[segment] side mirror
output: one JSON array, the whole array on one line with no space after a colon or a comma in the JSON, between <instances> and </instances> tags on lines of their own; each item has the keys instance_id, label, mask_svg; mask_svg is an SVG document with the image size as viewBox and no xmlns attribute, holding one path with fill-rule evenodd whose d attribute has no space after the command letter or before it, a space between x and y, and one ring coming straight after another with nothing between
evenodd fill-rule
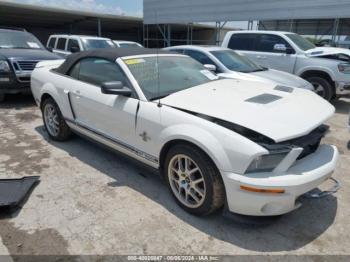
<instances>
[{"instance_id":1,"label":"side mirror","mask_svg":"<svg viewBox=\"0 0 350 262\"><path fill-rule=\"evenodd\" d=\"M49 52L53 52L53 48L52 47L48 47L46 48Z\"/></svg>"},{"instance_id":2,"label":"side mirror","mask_svg":"<svg viewBox=\"0 0 350 262\"><path fill-rule=\"evenodd\" d=\"M127 87L125 87L123 83L119 81L116 81L112 82L107 82L102 84L101 88L101 92L104 94L108 94L119 95L127 97L130 97L132 94L132 90Z\"/></svg>"},{"instance_id":3,"label":"side mirror","mask_svg":"<svg viewBox=\"0 0 350 262\"><path fill-rule=\"evenodd\" d=\"M212 72L216 72L217 69L215 65L209 64L204 64L204 67L208 70Z\"/></svg>"},{"instance_id":4,"label":"side mirror","mask_svg":"<svg viewBox=\"0 0 350 262\"><path fill-rule=\"evenodd\" d=\"M295 50L293 48L289 47L286 49L286 54L295 54Z\"/></svg>"},{"instance_id":5,"label":"side mirror","mask_svg":"<svg viewBox=\"0 0 350 262\"><path fill-rule=\"evenodd\" d=\"M70 49L71 54L72 53L75 53L80 52L80 48L76 46L72 46Z\"/></svg>"}]
</instances>

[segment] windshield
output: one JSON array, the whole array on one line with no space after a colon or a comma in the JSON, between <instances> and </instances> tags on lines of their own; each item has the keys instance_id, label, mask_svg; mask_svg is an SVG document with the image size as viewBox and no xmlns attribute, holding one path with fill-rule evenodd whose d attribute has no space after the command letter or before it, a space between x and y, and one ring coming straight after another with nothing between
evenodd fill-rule
<instances>
[{"instance_id":1,"label":"windshield","mask_svg":"<svg viewBox=\"0 0 350 262\"><path fill-rule=\"evenodd\" d=\"M316 48L316 46L306 39L301 36L297 34L286 34L287 37L296 45L302 50L305 51L315 48Z\"/></svg>"},{"instance_id":2,"label":"windshield","mask_svg":"<svg viewBox=\"0 0 350 262\"><path fill-rule=\"evenodd\" d=\"M43 45L42 45L38 39L31 34L27 33L28 32L14 31L4 31L0 32L0 48L17 49L44 49Z\"/></svg>"},{"instance_id":3,"label":"windshield","mask_svg":"<svg viewBox=\"0 0 350 262\"><path fill-rule=\"evenodd\" d=\"M141 47L139 44L135 43L121 43L118 45L122 48L135 47Z\"/></svg>"},{"instance_id":4,"label":"windshield","mask_svg":"<svg viewBox=\"0 0 350 262\"><path fill-rule=\"evenodd\" d=\"M211 52L228 70L246 73L261 71L265 70L264 68L256 64L252 61L246 57L235 52L230 50L224 50L220 51L211 51Z\"/></svg>"},{"instance_id":5,"label":"windshield","mask_svg":"<svg viewBox=\"0 0 350 262\"><path fill-rule=\"evenodd\" d=\"M111 40L99 39L83 39L84 49L86 50L97 49L101 49L115 47L115 46Z\"/></svg>"},{"instance_id":6,"label":"windshield","mask_svg":"<svg viewBox=\"0 0 350 262\"><path fill-rule=\"evenodd\" d=\"M137 81L147 99L153 100L167 96L174 93L218 79L216 75L205 69L203 65L188 57L172 56L159 56L158 59L155 55L154 57L146 57L134 59L125 59L124 61Z\"/></svg>"}]
</instances>

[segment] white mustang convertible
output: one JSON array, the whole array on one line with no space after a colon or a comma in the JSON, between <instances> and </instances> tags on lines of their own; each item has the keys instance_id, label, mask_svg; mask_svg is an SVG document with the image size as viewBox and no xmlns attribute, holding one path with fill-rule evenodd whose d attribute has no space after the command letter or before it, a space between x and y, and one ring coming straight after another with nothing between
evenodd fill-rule
<instances>
[{"instance_id":1,"label":"white mustang convertible","mask_svg":"<svg viewBox=\"0 0 350 262\"><path fill-rule=\"evenodd\" d=\"M104 49L73 54L64 61L48 61L39 63L32 75L32 92L42 111L45 126L50 137L59 141L67 140L74 131L106 145L161 171L175 199L181 207L193 214L206 215L224 206L231 212L245 215L260 216L284 215L300 206L297 198L317 187L332 176L338 157L337 147L320 143L328 129L323 123L334 114L334 107L311 91L272 84L229 79L221 80L194 60L186 56L163 51L159 53L146 49Z\"/></svg>"}]
</instances>

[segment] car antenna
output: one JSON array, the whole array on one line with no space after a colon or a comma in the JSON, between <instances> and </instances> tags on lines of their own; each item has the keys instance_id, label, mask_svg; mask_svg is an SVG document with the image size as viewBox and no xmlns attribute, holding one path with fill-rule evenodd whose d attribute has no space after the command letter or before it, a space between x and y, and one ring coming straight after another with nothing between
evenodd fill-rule
<instances>
[{"instance_id":1,"label":"car antenna","mask_svg":"<svg viewBox=\"0 0 350 262\"><path fill-rule=\"evenodd\" d=\"M160 96L160 80L159 63L159 47L158 30L159 30L158 19L157 11L155 11L155 21L157 26L156 31L156 40L157 44L156 49L156 61L157 79L157 88L158 106L159 108L162 107Z\"/></svg>"}]
</instances>

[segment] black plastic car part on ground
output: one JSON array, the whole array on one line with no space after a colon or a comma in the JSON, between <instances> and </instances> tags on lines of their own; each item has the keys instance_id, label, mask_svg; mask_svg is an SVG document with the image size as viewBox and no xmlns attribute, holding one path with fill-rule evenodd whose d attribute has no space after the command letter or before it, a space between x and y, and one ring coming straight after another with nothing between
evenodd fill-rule
<instances>
[{"instance_id":1,"label":"black plastic car part on ground","mask_svg":"<svg viewBox=\"0 0 350 262\"><path fill-rule=\"evenodd\" d=\"M26 177L19 179L0 179L0 208L13 208L17 206L24 200L31 190L39 181L40 176L33 176L31 177Z\"/></svg>"}]
</instances>

